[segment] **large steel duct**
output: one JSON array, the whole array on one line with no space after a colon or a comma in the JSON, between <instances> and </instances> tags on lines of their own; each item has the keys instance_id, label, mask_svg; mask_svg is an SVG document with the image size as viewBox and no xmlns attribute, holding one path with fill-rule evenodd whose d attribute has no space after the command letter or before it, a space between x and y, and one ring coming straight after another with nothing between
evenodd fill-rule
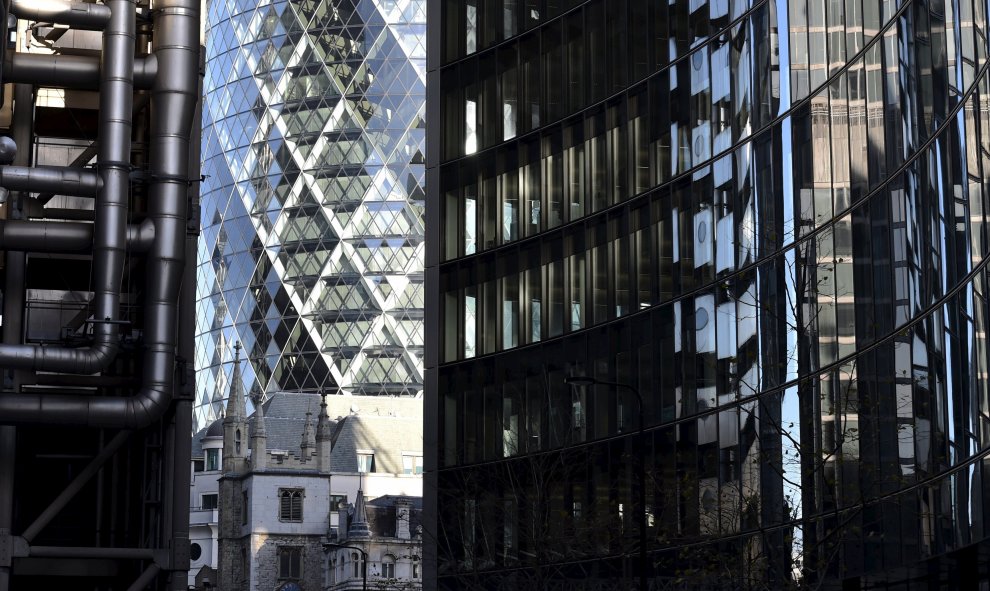
<instances>
[{"instance_id":1,"label":"large steel duct","mask_svg":"<svg viewBox=\"0 0 990 591\"><path fill-rule=\"evenodd\" d=\"M102 182L98 174L90 170L59 167L48 167L0 166L0 185L8 190L29 191L49 191L65 195L94 197L101 186Z\"/></svg>"},{"instance_id":2,"label":"large steel duct","mask_svg":"<svg viewBox=\"0 0 990 591\"><path fill-rule=\"evenodd\" d=\"M133 100L133 69L135 45L135 0L108 0L106 4L111 13L104 35L100 89L101 98L99 128L98 172L100 179L95 210L96 220L93 245L94 302L94 343L92 347L76 349L22 345L0 344L0 366L15 369L69 372L91 374L105 369L114 358L119 342L119 303L125 251L131 144L131 111Z\"/></svg>"},{"instance_id":3,"label":"large steel duct","mask_svg":"<svg viewBox=\"0 0 990 591\"><path fill-rule=\"evenodd\" d=\"M44 253L90 252L93 245L94 225L89 223L70 222L5 220L0 220L0 251L26 251ZM155 234L154 225L149 219L140 224L128 225L126 229L126 240L128 250L133 253L143 253L148 251L153 243Z\"/></svg>"},{"instance_id":4,"label":"large steel duct","mask_svg":"<svg viewBox=\"0 0 990 591\"><path fill-rule=\"evenodd\" d=\"M46 86L61 88L96 90L98 86L101 64L97 58L87 56L69 55L41 55L14 53L8 53L5 57L3 73L5 82L24 83L37 83L43 80ZM136 88L147 89L151 87L158 68L156 57L152 56L134 60L134 82Z\"/></svg>"},{"instance_id":5,"label":"large steel duct","mask_svg":"<svg viewBox=\"0 0 990 591\"><path fill-rule=\"evenodd\" d=\"M5 251L3 336L0 343L0 371L15 370L0 385L0 591L39 581L40 588L82 585L69 577L87 577L107 589L186 589L189 563L189 474L195 269L188 261L195 256L198 218L190 202L198 174L198 137L193 140L200 94L200 0L153 0L151 8L137 8L135 0L103 0L98 4L44 0L7 0L12 15L103 33L102 56L14 53L3 56L2 82L16 82L30 99L33 86L100 90L97 124L82 131L97 140L69 166L35 166L23 157L10 164L8 145L0 139L0 198L9 191L8 210L17 214L0 220L0 251ZM89 308L62 310L62 294L92 293ZM54 195L91 198L84 209L71 209L74 198L51 208L43 207ZM150 44L135 41L139 18L151 17ZM31 121L36 111L32 99L14 106L14 117ZM33 130L14 139L30 155ZM76 330L84 320L91 328L80 343ZM39 147L54 125L39 133ZM96 156L95 169L82 168Z\"/></svg>"},{"instance_id":6,"label":"large steel duct","mask_svg":"<svg viewBox=\"0 0 990 591\"><path fill-rule=\"evenodd\" d=\"M110 6L90 3L76 2L63 2L56 0L48 0L40 3L35 0L12 0L9 9L11 14L23 19L64 24L74 28L86 30L101 30L111 18Z\"/></svg>"},{"instance_id":7,"label":"large steel duct","mask_svg":"<svg viewBox=\"0 0 990 591\"><path fill-rule=\"evenodd\" d=\"M152 51L158 66L151 92L150 175L149 218L155 227L147 259L142 389L132 397L81 397L76 395L11 393L0 396L0 424L32 423L71 424L116 428L141 428L159 418L170 403L174 378L178 297L185 261L185 234L187 214L188 162L193 114L198 100L199 33L199 3L195 0L165 0L156 5ZM108 365L117 350L119 293L127 236L127 202L134 63L134 0L107 0L112 13L104 37L104 52L101 67L100 146L98 157L99 183L93 241L94 295L94 346L81 349L0 344L0 367L94 374ZM79 241L79 235L64 238Z\"/></svg>"}]
</instances>

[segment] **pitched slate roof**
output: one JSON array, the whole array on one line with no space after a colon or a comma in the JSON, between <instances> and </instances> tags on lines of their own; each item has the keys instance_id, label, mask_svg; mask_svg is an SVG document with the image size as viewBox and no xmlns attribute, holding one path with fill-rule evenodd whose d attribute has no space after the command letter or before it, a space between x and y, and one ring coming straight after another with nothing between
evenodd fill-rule
<instances>
[{"instance_id":1,"label":"pitched slate roof","mask_svg":"<svg viewBox=\"0 0 990 591\"><path fill-rule=\"evenodd\" d=\"M202 445L202 438L206 436L208 427L204 427L192 436L191 451L191 458L200 458L204 457Z\"/></svg>"},{"instance_id":2,"label":"pitched slate roof","mask_svg":"<svg viewBox=\"0 0 990 591\"><path fill-rule=\"evenodd\" d=\"M199 430L193 437L191 447L191 458L203 458L204 454L202 444L204 438L213 437L223 437L223 419L217 419L205 427Z\"/></svg>"},{"instance_id":3,"label":"pitched slate roof","mask_svg":"<svg viewBox=\"0 0 990 591\"><path fill-rule=\"evenodd\" d=\"M306 411L312 412L315 416L319 411L320 405L320 396L310 393L275 393L264 404L266 443L267 450L285 450L299 454ZM253 427L249 431L253 436ZM249 425L254 423L249 420ZM330 403L328 399L328 408Z\"/></svg>"},{"instance_id":4,"label":"pitched slate roof","mask_svg":"<svg viewBox=\"0 0 990 591\"><path fill-rule=\"evenodd\" d=\"M401 452L406 451L422 452L422 399L369 396L327 396L327 402L332 436L331 471L357 472L357 449L375 449L377 472L402 473ZM264 404L266 446L268 450L285 450L298 454L305 423L306 411L312 412L314 425L320 409L321 397L313 393L289 393L275 393Z\"/></svg>"},{"instance_id":5,"label":"pitched slate roof","mask_svg":"<svg viewBox=\"0 0 990 591\"><path fill-rule=\"evenodd\" d=\"M332 472L358 472L357 457L358 450L372 450L375 455L375 472L402 474L402 452L417 452L422 453L423 445L422 420L421 415L414 417L403 417L359 414L346 416L338 423L333 442L329 465Z\"/></svg>"}]
</instances>

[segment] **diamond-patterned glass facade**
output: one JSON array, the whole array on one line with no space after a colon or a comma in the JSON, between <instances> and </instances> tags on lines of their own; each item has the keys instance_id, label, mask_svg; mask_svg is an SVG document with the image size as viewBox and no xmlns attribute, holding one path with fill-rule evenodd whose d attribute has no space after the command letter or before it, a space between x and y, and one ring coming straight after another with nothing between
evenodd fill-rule
<instances>
[{"instance_id":1,"label":"diamond-patterned glass facade","mask_svg":"<svg viewBox=\"0 0 990 591\"><path fill-rule=\"evenodd\" d=\"M212 0L208 3L206 76L204 82L202 228L198 258L196 423L200 426L217 416L230 386L234 342L243 344L249 363L241 364L245 392L306 391L374 395L414 395L422 391L425 92L425 0L301 0L288 2Z\"/></svg>"}]
</instances>

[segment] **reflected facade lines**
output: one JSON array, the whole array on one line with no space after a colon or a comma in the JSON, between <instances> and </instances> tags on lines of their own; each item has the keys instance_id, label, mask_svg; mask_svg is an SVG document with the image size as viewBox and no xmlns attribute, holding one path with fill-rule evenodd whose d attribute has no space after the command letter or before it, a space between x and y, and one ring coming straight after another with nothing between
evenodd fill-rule
<instances>
[{"instance_id":1,"label":"reflected facade lines","mask_svg":"<svg viewBox=\"0 0 990 591\"><path fill-rule=\"evenodd\" d=\"M342 394L417 396L422 390L425 139L425 59L426 5L424 0L270 1L258 5L230 0L208 2L203 152L204 170L198 281L196 419L204 425L219 414L232 374L233 343L242 342L249 361L241 371L247 392L320 391Z\"/></svg>"},{"instance_id":2,"label":"reflected facade lines","mask_svg":"<svg viewBox=\"0 0 990 591\"><path fill-rule=\"evenodd\" d=\"M428 333L427 418L435 423L439 442L427 462L428 486L435 489L436 562L428 573L442 590L481 584L536 589L549 582L580 588L627 589L645 575L653 584L746 589L947 584L986 544L983 502L990 490L982 469L990 444L986 290L988 242L985 212L990 148L985 5L974 3L674 2L530 0L435 1L428 76L441 123L431 130L429 208L437 213L427 258L428 293L439 302ZM621 387L565 385L572 375L628 385L644 395L648 443L633 436L637 405ZM647 561L639 561L639 522L647 523ZM646 474L638 474L634 457L647 456ZM971 582L990 580L977 569Z\"/></svg>"}]
</instances>

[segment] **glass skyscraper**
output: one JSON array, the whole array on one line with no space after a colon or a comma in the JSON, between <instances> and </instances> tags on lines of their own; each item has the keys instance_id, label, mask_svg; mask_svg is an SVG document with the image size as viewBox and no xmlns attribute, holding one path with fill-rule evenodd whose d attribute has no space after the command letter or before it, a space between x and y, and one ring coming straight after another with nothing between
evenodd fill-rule
<instances>
[{"instance_id":1,"label":"glass skyscraper","mask_svg":"<svg viewBox=\"0 0 990 591\"><path fill-rule=\"evenodd\" d=\"M198 255L198 279L196 416L199 426L216 417L230 388L234 342L242 344L244 392L327 391L332 394L415 395L422 391L425 92L425 0L304 0L248 2L237 0L208 1L203 151L202 235Z\"/></svg>"},{"instance_id":2,"label":"glass skyscraper","mask_svg":"<svg viewBox=\"0 0 990 591\"><path fill-rule=\"evenodd\" d=\"M427 159L429 228L426 396L427 585L442 589L924 589L986 586L990 528L990 383L988 373L988 199L990 195L990 93L986 3L969 0L664 0L430 0L428 75L431 119Z\"/></svg>"}]
</instances>

